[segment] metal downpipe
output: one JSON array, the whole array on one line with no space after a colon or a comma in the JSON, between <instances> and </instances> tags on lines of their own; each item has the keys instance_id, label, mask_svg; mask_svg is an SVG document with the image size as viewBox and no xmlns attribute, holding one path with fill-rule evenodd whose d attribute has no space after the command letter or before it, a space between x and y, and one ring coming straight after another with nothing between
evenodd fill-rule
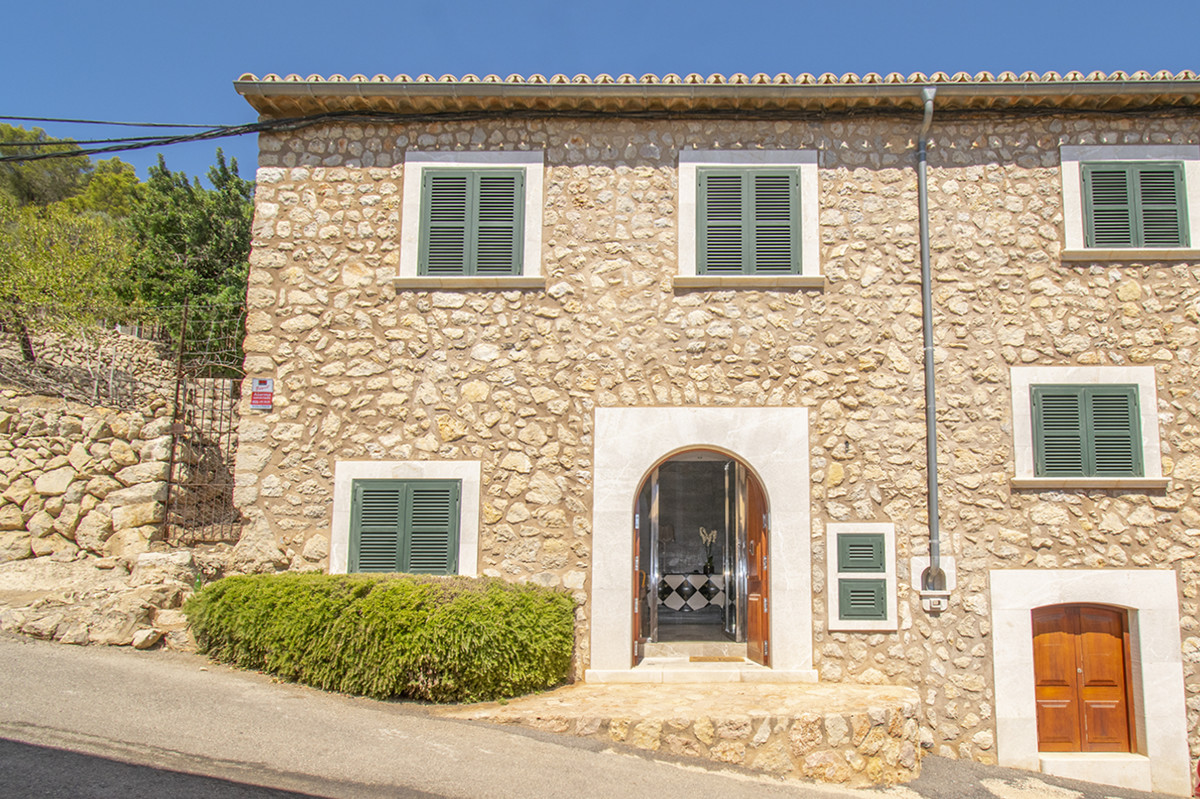
<instances>
[{"instance_id":1,"label":"metal downpipe","mask_svg":"<svg viewBox=\"0 0 1200 799\"><path fill-rule=\"evenodd\" d=\"M936 87L922 88L921 96L924 107L924 116L918 142L918 194L924 359L927 470L927 486L930 565L921 576L921 591L944 592L947 578L941 567L937 459L936 418L936 397L935 390L933 328L927 171L927 154L928 136L933 116ZM925 610L941 610L945 608L944 600L932 607L924 601Z\"/></svg>"}]
</instances>

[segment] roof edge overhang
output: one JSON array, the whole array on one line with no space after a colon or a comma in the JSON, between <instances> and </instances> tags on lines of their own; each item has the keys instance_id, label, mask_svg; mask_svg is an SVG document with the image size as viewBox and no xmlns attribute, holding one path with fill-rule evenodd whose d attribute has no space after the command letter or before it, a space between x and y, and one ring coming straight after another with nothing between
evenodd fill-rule
<instances>
[{"instance_id":1,"label":"roof edge overhang","mask_svg":"<svg viewBox=\"0 0 1200 799\"><path fill-rule=\"evenodd\" d=\"M657 113L691 115L883 112L919 112L922 108L920 89L935 85L939 110L1020 112L1024 110L1102 111L1143 110L1200 107L1200 78L1188 71L1179 75L1142 73L1103 75L1063 79L1053 73L1040 77L1030 74L1009 80L963 79L961 74L951 78L943 73L866 81L850 75L842 78L801 76L795 81L749 79L741 82L713 76L706 82L678 79L668 82L650 79L598 82L578 76L571 80L559 75L548 81L464 77L464 79L398 76L310 78L243 75L233 85L262 116L277 118L336 113L423 115L520 112L528 114L634 114Z\"/></svg>"}]
</instances>

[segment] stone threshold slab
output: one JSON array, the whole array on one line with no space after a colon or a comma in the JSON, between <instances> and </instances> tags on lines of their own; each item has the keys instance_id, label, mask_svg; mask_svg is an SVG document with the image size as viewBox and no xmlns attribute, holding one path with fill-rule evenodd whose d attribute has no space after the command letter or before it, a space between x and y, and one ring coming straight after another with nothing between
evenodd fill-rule
<instances>
[{"instance_id":1,"label":"stone threshold slab","mask_svg":"<svg viewBox=\"0 0 1200 799\"><path fill-rule=\"evenodd\" d=\"M1040 772L1049 775L1147 792L1152 792L1152 776L1149 758L1143 755L1128 753L1051 753L1043 752L1038 755Z\"/></svg>"},{"instance_id":2,"label":"stone threshold slab","mask_svg":"<svg viewBox=\"0 0 1200 799\"><path fill-rule=\"evenodd\" d=\"M817 673L813 671L785 671L768 669L754 664L754 669L745 665L725 662L685 662L667 667L641 666L628 670L587 670L584 675L585 682L600 684L654 684L671 683L694 684L743 682L770 684L812 684L817 682Z\"/></svg>"},{"instance_id":3,"label":"stone threshold slab","mask_svg":"<svg viewBox=\"0 0 1200 799\"><path fill-rule=\"evenodd\" d=\"M915 690L903 687L824 683L793 685L740 682L696 684L627 683L623 684L581 683L510 701L435 709L435 713L449 717L527 726L531 728L724 764L731 764L787 778L860 786L902 783L920 776L919 724L916 716L919 698Z\"/></svg>"}]
</instances>

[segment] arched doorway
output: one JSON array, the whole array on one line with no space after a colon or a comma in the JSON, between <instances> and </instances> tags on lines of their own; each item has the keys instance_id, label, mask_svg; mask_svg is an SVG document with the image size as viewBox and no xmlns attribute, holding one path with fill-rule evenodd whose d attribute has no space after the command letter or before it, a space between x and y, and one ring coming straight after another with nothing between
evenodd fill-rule
<instances>
[{"instance_id":1,"label":"arched doorway","mask_svg":"<svg viewBox=\"0 0 1200 799\"><path fill-rule=\"evenodd\" d=\"M1037 608L1032 611L1033 645L1037 714L1038 750L1042 752L1136 752L1130 700L1131 669L1128 615L1124 609L1102 605L1065 604Z\"/></svg>"},{"instance_id":2,"label":"arched doorway","mask_svg":"<svg viewBox=\"0 0 1200 799\"><path fill-rule=\"evenodd\" d=\"M672 456L658 463L643 479L634 507L633 598L633 662L635 666L658 645L731 642L743 648L711 650L735 659L743 656L762 665L770 664L769 621L769 514L766 494L757 476L740 460L713 449L692 449ZM694 654L708 651L702 648L689 650Z\"/></svg>"}]
</instances>

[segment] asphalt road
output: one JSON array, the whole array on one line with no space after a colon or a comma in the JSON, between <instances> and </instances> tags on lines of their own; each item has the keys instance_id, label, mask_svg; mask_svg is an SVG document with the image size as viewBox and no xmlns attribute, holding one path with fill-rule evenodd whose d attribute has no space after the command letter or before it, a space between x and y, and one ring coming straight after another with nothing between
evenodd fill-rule
<instances>
[{"instance_id":1,"label":"asphalt road","mask_svg":"<svg viewBox=\"0 0 1200 799\"><path fill-rule=\"evenodd\" d=\"M1147 795L926 757L922 779L903 787L866 791L780 782L743 772L605 746L587 739L432 717L418 706L330 694L210 663L199 656L98 647L78 648L0 634L0 797L78 799L329 797L467 797L471 799L716 796L726 799L853 797L876 799L1096 799Z\"/></svg>"}]
</instances>

